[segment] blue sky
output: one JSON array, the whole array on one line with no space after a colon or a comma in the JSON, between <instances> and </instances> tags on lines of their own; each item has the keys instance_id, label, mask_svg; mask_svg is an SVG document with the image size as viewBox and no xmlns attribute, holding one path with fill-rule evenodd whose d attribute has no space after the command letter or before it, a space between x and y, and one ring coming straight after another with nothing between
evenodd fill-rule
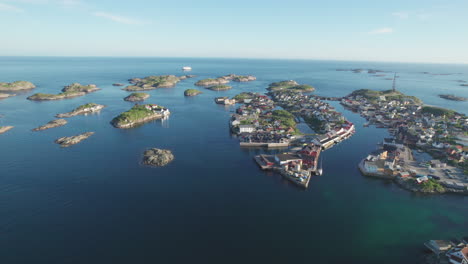
<instances>
[{"instance_id":1,"label":"blue sky","mask_svg":"<svg viewBox=\"0 0 468 264\"><path fill-rule=\"evenodd\" d=\"M146 1L74 0L0 0L0 56L128 56L205 57L276 58L311 59L455 63L468 63L468 0L395 0L391 1L357 0L300 1L254 0L219 1L209 0Z\"/></svg>"}]
</instances>

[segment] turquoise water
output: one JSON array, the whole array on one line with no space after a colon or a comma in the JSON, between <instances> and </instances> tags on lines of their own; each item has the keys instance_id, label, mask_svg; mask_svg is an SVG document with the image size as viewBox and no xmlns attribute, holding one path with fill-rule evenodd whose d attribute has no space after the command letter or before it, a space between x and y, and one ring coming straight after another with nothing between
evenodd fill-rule
<instances>
[{"instance_id":1,"label":"turquoise water","mask_svg":"<svg viewBox=\"0 0 468 264\"><path fill-rule=\"evenodd\" d=\"M362 177L357 170L357 163L376 147L376 143L388 134L385 130L363 127L364 120L356 114L346 111L336 102L331 103L356 125L357 133L351 138L323 154L324 176L313 178L307 190L298 189L277 175L260 171L251 158L264 150L239 148L237 140L230 135L227 121L234 108L216 105L213 100L216 96L232 96L243 91L264 92L269 82L292 79L315 86L317 95L342 96L356 89L390 89L393 82L364 74L334 71L339 68L373 68L400 73L396 87L403 92L420 97L425 103L450 108L468 114L467 103L446 101L436 95L443 92L468 97L468 87L461 87L456 80L468 80L468 66L450 65L277 60L134 58L28 58L0 57L0 81L28 80L38 85L34 91L0 101L0 125L14 125L14 129L0 136L0 248L2 263L179 263L183 262L262 263L418 263L424 241L431 239L444 239L468 234L468 197L450 195L425 196L409 193L388 182ZM122 100L128 93L110 84L136 77L164 74L182 74L180 67L190 64L198 77L180 82L175 88L153 90L147 102L168 106L173 114L166 121L156 121L134 129L124 130L115 129L108 123L112 118L131 107L131 103ZM259 80L249 83L233 83L233 90L217 92L202 89L204 94L186 99L182 92L199 79L229 74L254 74ZM103 90L78 98L52 102L32 102L24 99L34 92L57 93L62 87L73 82L97 84ZM89 101L109 106L98 115L71 117L67 126L39 132L29 131L53 119L55 114L69 111ZM173 150L175 161L163 168L147 168L139 164L143 150L150 147L167 148ZM56 138L80 133L94 130L95 135L80 144L64 149L53 143ZM454 73L454 75L426 75L425 71L433 73Z\"/></svg>"}]
</instances>

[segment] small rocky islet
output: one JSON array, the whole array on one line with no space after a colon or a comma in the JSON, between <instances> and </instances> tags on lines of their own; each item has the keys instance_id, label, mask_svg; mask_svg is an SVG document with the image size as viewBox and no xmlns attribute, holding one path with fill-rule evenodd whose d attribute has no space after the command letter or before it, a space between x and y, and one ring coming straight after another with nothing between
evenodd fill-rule
<instances>
[{"instance_id":1,"label":"small rocky islet","mask_svg":"<svg viewBox=\"0 0 468 264\"><path fill-rule=\"evenodd\" d=\"M65 118L72 117L78 115L84 115L94 113L96 113L100 111L107 106L93 103L88 103L83 105L82 105L74 109L73 111L66 113L57 114L56 117L61 118Z\"/></svg>"},{"instance_id":2,"label":"small rocky islet","mask_svg":"<svg viewBox=\"0 0 468 264\"><path fill-rule=\"evenodd\" d=\"M63 88L61 93L57 94L53 94L37 93L28 97L27 99L30 100L37 101L58 100L77 97L86 95L86 94L100 90L96 85L92 84L86 85L82 85L78 83L73 83L73 84L66 86Z\"/></svg>"},{"instance_id":3,"label":"small rocky islet","mask_svg":"<svg viewBox=\"0 0 468 264\"><path fill-rule=\"evenodd\" d=\"M184 92L184 96L195 96L201 94L202 92L196 89L186 89Z\"/></svg>"},{"instance_id":4,"label":"small rocky islet","mask_svg":"<svg viewBox=\"0 0 468 264\"><path fill-rule=\"evenodd\" d=\"M124 98L125 102L126 101L132 102L143 101L149 98L151 96L148 93L136 92L134 93L133 93Z\"/></svg>"},{"instance_id":5,"label":"small rocky islet","mask_svg":"<svg viewBox=\"0 0 468 264\"><path fill-rule=\"evenodd\" d=\"M13 126L0 126L0 134L2 134L14 128Z\"/></svg>"},{"instance_id":6,"label":"small rocky islet","mask_svg":"<svg viewBox=\"0 0 468 264\"><path fill-rule=\"evenodd\" d=\"M162 149L152 148L145 151L144 154L142 163L146 165L158 167L164 166L168 164L174 160L174 156L172 152L170 150Z\"/></svg>"},{"instance_id":7,"label":"small rocky islet","mask_svg":"<svg viewBox=\"0 0 468 264\"><path fill-rule=\"evenodd\" d=\"M93 132L88 132L77 135L68 137L62 137L56 140L55 139L55 143L60 144L62 148L63 147L68 147L77 144L93 135L95 133Z\"/></svg>"},{"instance_id":8,"label":"small rocky islet","mask_svg":"<svg viewBox=\"0 0 468 264\"><path fill-rule=\"evenodd\" d=\"M1 93L0 94L0 99L4 99L10 97L16 96L16 94Z\"/></svg>"},{"instance_id":9,"label":"small rocky islet","mask_svg":"<svg viewBox=\"0 0 468 264\"><path fill-rule=\"evenodd\" d=\"M152 90L160 88L170 88L175 86L179 82L186 79L196 77L193 75L186 75L178 77L174 75L162 75L158 76L150 76L143 78L133 78L128 80L132 84L122 89L128 91L141 91Z\"/></svg>"},{"instance_id":10,"label":"small rocky islet","mask_svg":"<svg viewBox=\"0 0 468 264\"><path fill-rule=\"evenodd\" d=\"M4 82L0 82L0 91L4 91L11 92L17 91L30 90L35 88L36 87L33 83L26 81L17 81L10 83Z\"/></svg>"},{"instance_id":11,"label":"small rocky islet","mask_svg":"<svg viewBox=\"0 0 468 264\"><path fill-rule=\"evenodd\" d=\"M439 97L447 100L456 101L467 101L468 99L468 98L463 97L459 96L457 96L450 94L440 94Z\"/></svg>"},{"instance_id":12,"label":"small rocky islet","mask_svg":"<svg viewBox=\"0 0 468 264\"><path fill-rule=\"evenodd\" d=\"M124 129L129 128L157 119L163 118L170 114L169 110L165 107L154 104L147 104L143 105L135 105L129 110L120 114L120 115L114 118L111 123L114 127Z\"/></svg>"},{"instance_id":13,"label":"small rocky islet","mask_svg":"<svg viewBox=\"0 0 468 264\"><path fill-rule=\"evenodd\" d=\"M216 85L208 87L206 88L213 91L224 91L232 89L232 86L227 85L223 84L219 85Z\"/></svg>"},{"instance_id":14,"label":"small rocky islet","mask_svg":"<svg viewBox=\"0 0 468 264\"><path fill-rule=\"evenodd\" d=\"M46 124L42 126L32 129L32 131L39 131L46 130L52 128L54 128L66 125L68 123L67 120L63 119L57 119L50 121Z\"/></svg>"}]
</instances>

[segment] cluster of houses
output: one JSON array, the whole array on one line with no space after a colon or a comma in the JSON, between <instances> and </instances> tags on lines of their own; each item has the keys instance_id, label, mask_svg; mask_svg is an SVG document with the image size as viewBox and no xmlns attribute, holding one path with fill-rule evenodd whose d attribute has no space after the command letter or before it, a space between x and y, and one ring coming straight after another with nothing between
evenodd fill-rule
<instances>
[{"instance_id":1,"label":"cluster of houses","mask_svg":"<svg viewBox=\"0 0 468 264\"><path fill-rule=\"evenodd\" d=\"M307 187L311 176L314 174L321 175L321 169L318 161L322 150L321 146L311 143L304 146L300 151L294 152L283 153L272 155L259 155L255 157L255 159L260 167L265 170L268 169L278 170L282 176L296 184L303 187Z\"/></svg>"},{"instance_id":2,"label":"cluster of houses","mask_svg":"<svg viewBox=\"0 0 468 264\"><path fill-rule=\"evenodd\" d=\"M456 113L448 116L442 115L438 116L424 110L422 105L408 97L403 96L398 100L387 100L386 96L381 96L376 100L371 101L360 95L355 95L351 94L341 100L341 104L358 112L370 122L367 124L373 124L379 127L388 128L390 132L397 140L401 140L403 144L413 148L418 148L422 152L426 152L438 159L446 161L450 161L454 164L462 165L468 157L468 140L466 135L468 132L468 118L464 115Z\"/></svg>"},{"instance_id":3,"label":"cluster of houses","mask_svg":"<svg viewBox=\"0 0 468 264\"><path fill-rule=\"evenodd\" d=\"M450 240L431 240L423 244L436 255L437 255L437 259L441 260L444 259L445 264L448 259L448 263L455 264L468 264L468 237L464 237L464 238L460 240L455 238Z\"/></svg>"},{"instance_id":4,"label":"cluster of houses","mask_svg":"<svg viewBox=\"0 0 468 264\"><path fill-rule=\"evenodd\" d=\"M314 140L314 144L321 145L325 149L329 148L334 145L352 136L355 132L355 128L354 124L345 119L345 117L333 107L329 104L321 100L314 96L305 95L299 92L287 92L281 91L272 93L272 99L285 109L299 113L302 118L314 128L315 132L320 133Z\"/></svg>"},{"instance_id":5,"label":"cluster of houses","mask_svg":"<svg viewBox=\"0 0 468 264\"><path fill-rule=\"evenodd\" d=\"M243 100L244 104L237 108L236 113L232 115L230 122L231 129L234 133L238 134L242 145L251 144L255 145L264 143L277 144L288 146L293 132L295 132L295 128L286 126L279 121L272 118L272 111L275 107L275 103L267 96L258 94L254 94L251 98ZM277 147L281 145L273 145Z\"/></svg>"},{"instance_id":6,"label":"cluster of houses","mask_svg":"<svg viewBox=\"0 0 468 264\"><path fill-rule=\"evenodd\" d=\"M154 112L155 113L159 113L163 116L167 116L171 114L170 113L169 109L155 104L146 104L145 107L146 109Z\"/></svg>"}]
</instances>

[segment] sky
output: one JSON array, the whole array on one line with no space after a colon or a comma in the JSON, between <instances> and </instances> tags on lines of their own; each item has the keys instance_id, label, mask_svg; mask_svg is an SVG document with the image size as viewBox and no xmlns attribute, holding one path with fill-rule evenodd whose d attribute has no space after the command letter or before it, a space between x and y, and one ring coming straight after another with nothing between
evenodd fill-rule
<instances>
[{"instance_id":1,"label":"sky","mask_svg":"<svg viewBox=\"0 0 468 264\"><path fill-rule=\"evenodd\" d=\"M468 63L468 0L398 0L386 1L364 0L307 0L244 0L228 1L220 0L134 1L102 0L0 0L0 56L88 56L191 57L257 58L311 59L328 60L418 62L447 63Z\"/></svg>"}]
</instances>

